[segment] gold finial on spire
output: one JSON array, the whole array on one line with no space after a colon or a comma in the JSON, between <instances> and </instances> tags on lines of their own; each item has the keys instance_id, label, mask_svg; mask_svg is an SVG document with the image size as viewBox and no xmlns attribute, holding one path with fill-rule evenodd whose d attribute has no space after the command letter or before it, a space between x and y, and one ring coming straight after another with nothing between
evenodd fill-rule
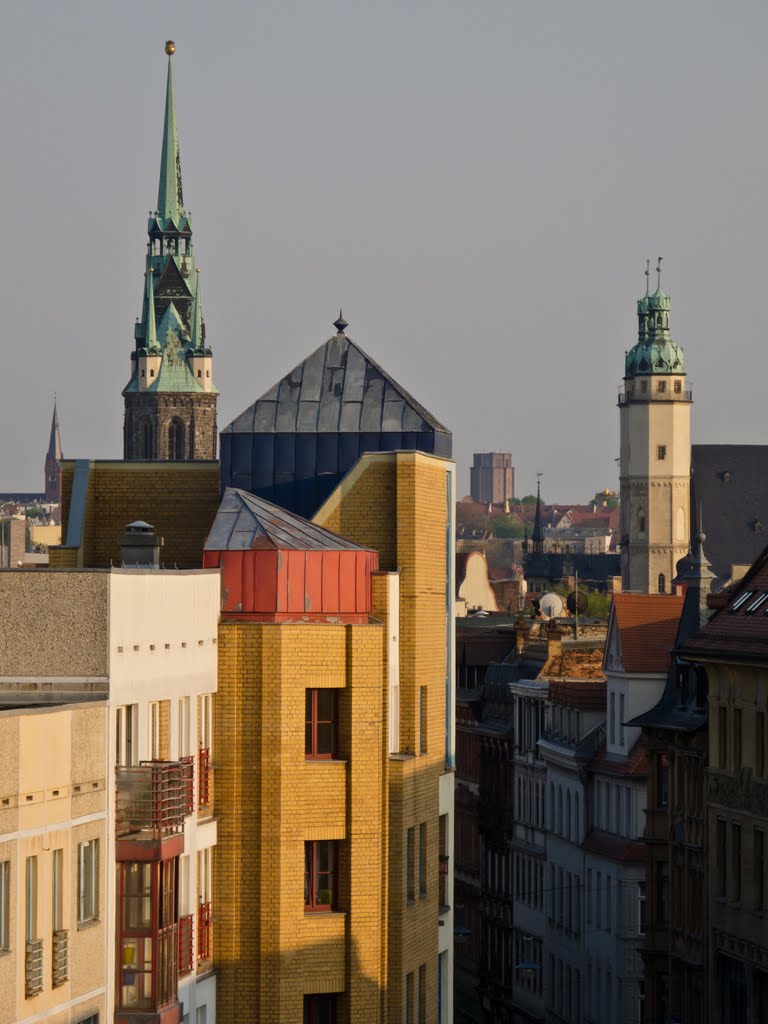
<instances>
[{"instance_id":1,"label":"gold finial on spire","mask_svg":"<svg viewBox=\"0 0 768 1024\"><path fill-rule=\"evenodd\" d=\"M174 40L167 40L165 44L165 53L169 56L174 55L176 47Z\"/></svg>"}]
</instances>

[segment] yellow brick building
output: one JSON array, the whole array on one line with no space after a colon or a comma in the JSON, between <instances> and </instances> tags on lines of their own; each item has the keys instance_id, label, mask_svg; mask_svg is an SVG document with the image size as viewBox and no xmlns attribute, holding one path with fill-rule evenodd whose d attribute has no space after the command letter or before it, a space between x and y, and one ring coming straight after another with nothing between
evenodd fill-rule
<instances>
[{"instance_id":1,"label":"yellow brick building","mask_svg":"<svg viewBox=\"0 0 768 1024\"><path fill-rule=\"evenodd\" d=\"M264 621L239 611L223 613L219 637L219 687L215 730L217 806L220 816L215 885L221 895L214 930L219 977L217 1019L221 1024L241 1024L245 1006L252 1022L367 1024L442 1024L452 1020L453 667L453 462L417 452L366 453L314 516L314 523L378 555L379 569L371 574L369 613L363 622L345 622L345 614L295 615L291 621ZM310 756L310 694L334 690L336 736L331 754ZM321 844L332 844L334 877L318 906L313 906L312 859ZM228 595L230 582L224 568L223 592Z\"/></svg>"}]
</instances>

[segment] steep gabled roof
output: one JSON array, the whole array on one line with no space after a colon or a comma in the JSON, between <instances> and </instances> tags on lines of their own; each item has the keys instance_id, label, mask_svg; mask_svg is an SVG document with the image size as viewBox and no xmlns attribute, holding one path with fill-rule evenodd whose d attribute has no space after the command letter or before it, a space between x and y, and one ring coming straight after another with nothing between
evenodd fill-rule
<instances>
[{"instance_id":1,"label":"steep gabled roof","mask_svg":"<svg viewBox=\"0 0 768 1024\"><path fill-rule=\"evenodd\" d=\"M609 631L609 645L611 634L615 629L619 639L624 671L640 673L665 673L669 667L670 653L674 645L684 600L683 595L649 594L614 594Z\"/></svg>"},{"instance_id":2,"label":"steep gabled roof","mask_svg":"<svg viewBox=\"0 0 768 1024\"><path fill-rule=\"evenodd\" d=\"M306 433L365 432L375 433L436 431L448 434L448 430L351 339L340 332L331 337L227 426L223 433L302 432Z\"/></svg>"},{"instance_id":3,"label":"steep gabled roof","mask_svg":"<svg viewBox=\"0 0 768 1024\"><path fill-rule=\"evenodd\" d=\"M295 550L366 550L342 537L280 507L240 489L227 488L203 549L215 551L243 551L257 549Z\"/></svg>"}]
</instances>

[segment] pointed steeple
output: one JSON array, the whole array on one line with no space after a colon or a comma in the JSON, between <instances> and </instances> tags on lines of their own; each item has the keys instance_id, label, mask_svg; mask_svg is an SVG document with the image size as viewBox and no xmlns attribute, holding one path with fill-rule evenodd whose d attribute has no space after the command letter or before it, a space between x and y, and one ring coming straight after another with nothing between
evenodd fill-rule
<instances>
[{"instance_id":1,"label":"pointed steeple","mask_svg":"<svg viewBox=\"0 0 768 1024\"><path fill-rule=\"evenodd\" d=\"M146 276L147 280L147 317L146 348L149 350L157 350L159 347L157 339L155 307L154 298L154 272L151 266L147 272Z\"/></svg>"},{"instance_id":2,"label":"pointed steeple","mask_svg":"<svg viewBox=\"0 0 768 1024\"><path fill-rule=\"evenodd\" d=\"M675 645L679 646L706 624L709 617L707 605L707 596L710 592L715 575L711 570L711 566L704 552L704 543L706 536L701 527L701 512L699 512L699 524L698 531L692 539L688 554L677 562L677 574L673 583L686 585L685 598Z\"/></svg>"},{"instance_id":3,"label":"pointed steeple","mask_svg":"<svg viewBox=\"0 0 768 1024\"><path fill-rule=\"evenodd\" d=\"M532 537L533 549L534 553L543 552L544 535L542 521L542 512L540 492L540 481L537 481L537 498L533 532Z\"/></svg>"},{"instance_id":4,"label":"pointed steeple","mask_svg":"<svg viewBox=\"0 0 768 1024\"><path fill-rule=\"evenodd\" d=\"M203 348L202 316L201 311L200 276L199 266L196 270L196 283L191 331L191 344L193 350L199 350Z\"/></svg>"},{"instance_id":5,"label":"pointed steeple","mask_svg":"<svg viewBox=\"0 0 768 1024\"><path fill-rule=\"evenodd\" d=\"M47 455L58 462L63 458L60 437L59 421L58 417L56 399L54 399L54 405L51 428L49 444Z\"/></svg>"},{"instance_id":6,"label":"pointed steeple","mask_svg":"<svg viewBox=\"0 0 768 1024\"><path fill-rule=\"evenodd\" d=\"M180 213L183 209L182 184L173 85L172 56L175 51L175 44L170 39L165 46L165 51L168 55L168 64L166 98L157 211L160 218L172 221L178 225Z\"/></svg>"}]
</instances>

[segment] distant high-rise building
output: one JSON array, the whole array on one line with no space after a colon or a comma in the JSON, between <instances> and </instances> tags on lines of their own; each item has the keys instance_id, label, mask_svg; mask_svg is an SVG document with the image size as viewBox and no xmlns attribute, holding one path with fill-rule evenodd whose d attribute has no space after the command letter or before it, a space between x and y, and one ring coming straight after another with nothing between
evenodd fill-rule
<instances>
[{"instance_id":1,"label":"distant high-rise building","mask_svg":"<svg viewBox=\"0 0 768 1024\"><path fill-rule=\"evenodd\" d=\"M470 470L470 493L473 500L485 503L502 504L514 498L514 468L511 462L511 454L502 452L474 453L474 463Z\"/></svg>"},{"instance_id":2,"label":"distant high-rise building","mask_svg":"<svg viewBox=\"0 0 768 1024\"><path fill-rule=\"evenodd\" d=\"M61 468L62 452L58 417L56 404L54 401L54 408L53 412L49 445L45 460L45 483L44 500L46 504L58 504L61 499Z\"/></svg>"},{"instance_id":3,"label":"distant high-rise building","mask_svg":"<svg viewBox=\"0 0 768 1024\"><path fill-rule=\"evenodd\" d=\"M212 353L206 342L202 315L199 274L195 268L190 215L184 209L171 60L175 47L171 40L165 45L169 60L160 176L157 209L149 216L145 282L141 320L135 326L135 348L131 355L131 378L123 393L125 401L124 458L128 460L210 460L216 457L216 405L218 392L212 381Z\"/></svg>"},{"instance_id":4,"label":"distant high-rise building","mask_svg":"<svg viewBox=\"0 0 768 1024\"><path fill-rule=\"evenodd\" d=\"M683 351L669 336L670 298L660 289L661 266L659 261L657 290L638 301L639 340L626 356L624 389L619 398L620 420L620 470L622 581L624 590L646 593L669 593L677 562L687 553L690 534L690 486L691 452L690 436L691 392L687 388Z\"/></svg>"}]
</instances>

